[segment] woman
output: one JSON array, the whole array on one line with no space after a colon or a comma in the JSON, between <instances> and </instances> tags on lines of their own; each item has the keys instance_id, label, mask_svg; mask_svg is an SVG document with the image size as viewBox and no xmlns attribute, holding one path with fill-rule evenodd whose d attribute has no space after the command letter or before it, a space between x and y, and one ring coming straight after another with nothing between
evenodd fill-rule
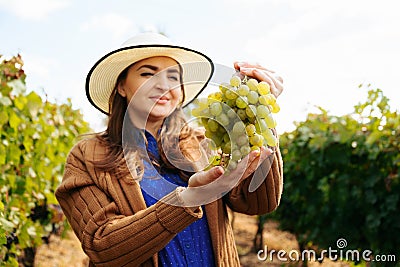
<instances>
[{"instance_id":1,"label":"woman","mask_svg":"<svg viewBox=\"0 0 400 267\"><path fill-rule=\"evenodd\" d=\"M282 162L278 148L275 153L268 149L263 148L260 153L254 151L241 161L236 170L225 176L222 167L215 167L203 172L199 164L204 156L201 144L205 138L203 132L189 127L184 120L182 108L193 100L208 83L213 73L213 65L210 59L197 51L173 45L166 37L153 33L144 33L130 39L122 47L106 55L97 62L88 74L86 86L88 99L95 107L109 116L108 126L105 132L79 142L71 151L68 157L63 180L56 192L56 197L90 261L90 266L239 266L239 260L227 214L226 206L237 212L248 214L261 214L273 211L279 203L282 187ZM283 89L279 78L274 77L273 72L259 66L246 63L235 63L235 68L244 74L270 83L274 94L278 96ZM263 183L252 193L247 188L255 171L264 175Z\"/></svg>"}]
</instances>

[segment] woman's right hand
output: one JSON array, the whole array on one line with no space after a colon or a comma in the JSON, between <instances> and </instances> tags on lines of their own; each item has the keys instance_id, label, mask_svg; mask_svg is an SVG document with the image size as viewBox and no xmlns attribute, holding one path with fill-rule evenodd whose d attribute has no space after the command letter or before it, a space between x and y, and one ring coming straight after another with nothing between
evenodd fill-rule
<instances>
[{"instance_id":1,"label":"woman's right hand","mask_svg":"<svg viewBox=\"0 0 400 267\"><path fill-rule=\"evenodd\" d=\"M281 94L284 89L283 84L283 80L281 76L277 75L275 71L266 68L256 63L242 62L234 62L234 67L238 70L243 74L257 79L257 80L266 82L270 85L271 89L271 93L277 98Z\"/></svg>"}]
</instances>

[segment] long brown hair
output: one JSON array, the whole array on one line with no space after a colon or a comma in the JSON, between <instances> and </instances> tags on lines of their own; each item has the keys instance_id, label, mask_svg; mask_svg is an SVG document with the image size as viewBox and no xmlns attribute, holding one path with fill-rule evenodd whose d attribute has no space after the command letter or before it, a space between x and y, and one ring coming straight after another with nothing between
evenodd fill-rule
<instances>
[{"instance_id":1,"label":"long brown hair","mask_svg":"<svg viewBox=\"0 0 400 267\"><path fill-rule=\"evenodd\" d=\"M142 160L145 152L144 147L137 146L129 148L129 163L134 162L135 166L127 166L127 156L123 146L123 131L124 123L130 122L130 120L126 120L125 116L128 105L127 99L119 94L118 89L119 85L123 84L127 77L129 69L135 62L121 72L117 79L116 83L109 99L109 114L107 128L103 133L96 135L99 141L109 149L106 157L93 163L96 168L104 171L117 173L117 177L123 177L131 173L133 167L136 171L136 177L133 179L140 179L143 174L144 168ZM184 157L181 151L182 147L178 143L194 134L194 131L187 123L180 103L179 106L169 115L168 119L164 121L157 139L157 144L161 160L159 161L150 155L153 165L159 170L169 170L178 173L183 180L187 180L188 178L195 169L195 164ZM168 159L168 158L180 161L185 161L186 166L185 170L178 170ZM142 133L141 137L147 142L144 133L132 125L128 127L137 133ZM182 68L178 63L180 70L180 79L183 96L182 103L185 96L182 81Z\"/></svg>"}]
</instances>

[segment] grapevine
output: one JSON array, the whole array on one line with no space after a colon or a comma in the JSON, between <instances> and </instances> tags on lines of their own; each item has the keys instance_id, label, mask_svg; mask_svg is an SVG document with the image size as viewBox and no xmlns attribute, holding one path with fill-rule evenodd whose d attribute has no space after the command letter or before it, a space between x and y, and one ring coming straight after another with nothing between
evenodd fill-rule
<instances>
[{"instance_id":1,"label":"grapevine","mask_svg":"<svg viewBox=\"0 0 400 267\"><path fill-rule=\"evenodd\" d=\"M19 55L8 60L3 59L0 54L0 216L0 267L7 266L32 266L36 249L40 244L47 241L51 234L60 230L65 222L54 195L55 190L62 178L66 156L79 135L89 131L88 125L82 118L80 112L72 109L71 101L65 104L55 104L43 99L35 92L26 93L25 82L26 76L23 68L23 61Z\"/></svg>"}]
</instances>

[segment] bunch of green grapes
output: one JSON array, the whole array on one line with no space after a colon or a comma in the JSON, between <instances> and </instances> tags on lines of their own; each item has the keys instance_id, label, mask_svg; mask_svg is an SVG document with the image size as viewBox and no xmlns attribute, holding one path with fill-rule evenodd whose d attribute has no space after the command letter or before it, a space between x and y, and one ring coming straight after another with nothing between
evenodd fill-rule
<instances>
[{"instance_id":1,"label":"bunch of green grapes","mask_svg":"<svg viewBox=\"0 0 400 267\"><path fill-rule=\"evenodd\" d=\"M197 99L194 103L196 106L192 111L192 115L200 119L201 123L205 129L205 135L213 141L213 149L218 152L211 157L210 162L213 165L220 165L229 170L236 168L238 162L253 150L260 151L261 146L275 147L278 142L277 137L273 134L272 129L276 127L276 121L271 113L277 113L280 109L275 97L270 90L270 85L263 81L260 82L253 78L244 77L243 79L234 74L228 83L219 84L219 91L212 93L206 98Z\"/></svg>"}]
</instances>

